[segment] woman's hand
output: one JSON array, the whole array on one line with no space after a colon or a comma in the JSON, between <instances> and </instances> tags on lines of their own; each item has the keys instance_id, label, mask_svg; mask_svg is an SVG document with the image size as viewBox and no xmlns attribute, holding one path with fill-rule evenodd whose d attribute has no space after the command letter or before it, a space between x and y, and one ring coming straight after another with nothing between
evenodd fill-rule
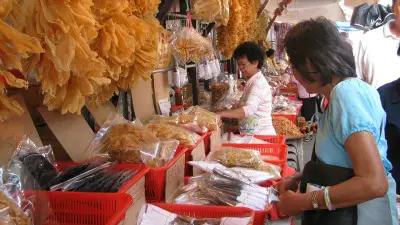
<instances>
[{"instance_id":1,"label":"woman's hand","mask_svg":"<svg viewBox=\"0 0 400 225\"><path fill-rule=\"evenodd\" d=\"M280 183L278 183L276 187L280 195L285 193L286 192L290 190L291 191L296 192L298 189L298 187L300 179L300 175L296 174L297 175L287 177L283 179L282 179Z\"/></svg>"},{"instance_id":2,"label":"woman's hand","mask_svg":"<svg viewBox=\"0 0 400 225\"><path fill-rule=\"evenodd\" d=\"M279 196L278 209L280 213L285 215L288 216L295 216L299 214L307 208L306 205L311 205L311 200L307 198L306 194L297 193L289 190L285 192Z\"/></svg>"}]
</instances>

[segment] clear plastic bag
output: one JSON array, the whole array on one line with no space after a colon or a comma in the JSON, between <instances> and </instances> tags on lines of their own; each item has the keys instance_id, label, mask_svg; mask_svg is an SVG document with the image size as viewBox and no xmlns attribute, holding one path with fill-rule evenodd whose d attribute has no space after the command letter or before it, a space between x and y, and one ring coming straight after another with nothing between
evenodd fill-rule
<instances>
[{"instance_id":1,"label":"clear plastic bag","mask_svg":"<svg viewBox=\"0 0 400 225\"><path fill-rule=\"evenodd\" d=\"M263 161L261 154L257 151L253 150L236 148L230 147L222 147L221 150L211 152L207 158L207 161L214 161L219 163L229 168L234 167L239 167L248 168L269 173L270 174L275 177L280 178L280 174L281 170L280 167L271 164Z\"/></svg>"},{"instance_id":2,"label":"clear plastic bag","mask_svg":"<svg viewBox=\"0 0 400 225\"><path fill-rule=\"evenodd\" d=\"M221 122L221 117L216 114L200 107L198 106L193 106L186 110L183 114L189 115L193 115L195 119L195 123L196 121L198 123L200 127L205 127L210 131L215 131L218 129Z\"/></svg>"},{"instance_id":3,"label":"clear plastic bag","mask_svg":"<svg viewBox=\"0 0 400 225\"><path fill-rule=\"evenodd\" d=\"M197 19L206 21L210 23L212 22L216 22L221 24L225 26L228 24L229 18L229 0L195 0L191 1L191 13L194 19Z\"/></svg>"},{"instance_id":4,"label":"clear plastic bag","mask_svg":"<svg viewBox=\"0 0 400 225\"><path fill-rule=\"evenodd\" d=\"M34 187L38 182L33 178L28 170L22 166L19 171L11 171L9 167L0 168L0 224L21 225L39 225L43 224L50 214L51 211L47 197L46 192L38 191L32 191L29 187ZM52 223L56 225L57 223Z\"/></svg>"},{"instance_id":5,"label":"clear plastic bag","mask_svg":"<svg viewBox=\"0 0 400 225\"><path fill-rule=\"evenodd\" d=\"M176 60L179 64L184 65L189 62L199 63L203 61L208 60L214 57L214 50L210 40L204 37L193 28L192 25L190 14L187 14L187 18L186 27L183 28L178 32L171 37L172 51L174 56Z\"/></svg>"},{"instance_id":6,"label":"clear plastic bag","mask_svg":"<svg viewBox=\"0 0 400 225\"><path fill-rule=\"evenodd\" d=\"M118 192L123 185L128 181L136 174L138 170L129 170L131 169L121 171L114 169L115 164L106 164L95 168L83 174L81 174L61 184L54 186L55 187L60 188L61 191L91 192L113 193Z\"/></svg>"},{"instance_id":7,"label":"clear plastic bag","mask_svg":"<svg viewBox=\"0 0 400 225\"><path fill-rule=\"evenodd\" d=\"M239 106L239 104L242 94L239 90L237 85L237 81L234 77L233 75L223 75L221 81L220 81L211 85L211 92L212 96L211 105L213 111L217 112L226 110L230 110Z\"/></svg>"},{"instance_id":8,"label":"clear plastic bag","mask_svg":"<svg viewBox=\"0 0 400 225\"><path fill-rule=\"evenodd\" d=\"M112 159L118 161L119 163L134 164L144 163L152 167L157 167L165 165L174 155L179 142L175 140L160 140L153 132L142 126L140 122L133 122L125 120L119 113L117 113L110 116L96 135L88 150L93 157L100 155L101 156L108 156Z\"/></svg>"},{"instance_id":9,"label":"clear plastic bag","mask_svg":"<svg viewBox=\"0 0 400 225\"><path fill-rule=\"evenodd\" d=\"M208 132L208 130L206 126L202 125L199 124L196 115L188 114L179 114L181 115L177 115L169 117L155 116L150 122L150 124L169 124L178 125L183 128L195 133L199 134L203 134L207 132Z\"/></svg>"},{"instance_id":10,"label":"clear plastic bag","mask_svg":"<svg viewBox=\"0 0 400 225\"><path fill-rule=\"evenodd\" d=\"M241 144L270 144L270 143L259 139L254 137L253 135L243 135L245 136L240 135L236 135L232 133L226 133L222 135L222 143L226 143Z\"/></svg>"},{"instance_id":11,"label":"clear plastic bag","mask_svg":"<svg viewBox=\"0 0 400 225\"><path fill-rule=\"evenodd\" d=\"M201 137L197 134L175 125L165 124L150 124L146 126L146 127L158 137L161 138L165 138L169 139L178 140L182 146L183 145L189 147L193 146L199 141Z\"/></svg>"},{"instance_id":12,"label":"clear plastic bag","mask_svg":"<svg viewBox=\"0 0 400 225\"><path fill-rule=\"evenodd\" d=\"M55 166L55 160L53 152L51 146L37 147L29 138L25 136L20 142L17 147L17 148L8 164L8 170L16 174L20 174L22 187L27 189L34 190L48 190L47 182L57 176L57 172ZM30 182L26 177L26 176L34 178L34 182Z\"/></svg>"},{"instance_id":13,"label":"clear plastic bag","mask_svg":"<svg viewBox=\"0 0 400 225\"><path fill-rule=\"evenodd\" d=\"M172 76L172 82L171 86L172 86L176 87L180 89L184 87L189 82L188 78L187 69L182 67L178 65L176 67L176 71Z\"/></svg>"}]
</instances>

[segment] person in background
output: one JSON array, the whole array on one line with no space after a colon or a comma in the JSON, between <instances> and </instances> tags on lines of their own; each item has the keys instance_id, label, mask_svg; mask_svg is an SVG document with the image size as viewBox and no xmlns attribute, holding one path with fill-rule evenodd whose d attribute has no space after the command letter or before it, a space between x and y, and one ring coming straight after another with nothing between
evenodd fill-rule
<instances>
[{"instance_id":1,"label":"person in background","mask_svg":"<svg viewBox=\"0 0 400 225\"><path fill-rule=\"evenodd\" d=\"M400 65L400 58L398 54L400 55L400 51L398 51L400 42L400 0L393 0L393 6L392 6L395 17L395 19L380 27L366 33L361 39L358 51L355 51L356 65L357 73L358 77L374 87L374 88L378 88L385 84L389 83L396 80L400 77L400 66L392 66L395 65Z\"/></svg>"},{"instance_id":2,"label":"person in background","mask_svg":"<svg viewBox=\"0 0 400 225\"><path fill-rule=\"evenodd\" d=\"M297 85L298 91L299 100L301 100L303 104L302 108L301 109L301 116L305 118L307 120L305 121L310 121L314 115L317 111L317 104L319 103L317 94L312 94L308 93L304 86L302 86L300 82L298 82L294 76L291 76L291 83L295 83Z\"/></svg>"},{"instance_id":3,"label":"person in background","mask_svg":"<svg viewBox=\"0 0 400 225\"><path fill-rule=\"evenodd\" d=\"M251 42L244 42L235 49L233 56L237 61L240 71L245 75L247 82L241 99L239 108L233 110L225 111L218 113L221 117L226 118L239 119L240 133L245 134L270 135L276 135L276 133L272 123L272 93L269 84L263 75L260 70L263 64L265 55L263 50L255 43Z\"/></svg>"},{"instance_id":4,"label":"person in background","mask_svg":"<svg viewBox=\"0 0 400 225\"><path fill-rule=\"evenodd\" d=\"M295 215L305 211L303 224L320 225L335 224L348 225L398 225L398 218L396 204L396 184L391 174L392 164L386 159L387 149L387 144L384 132L386 114L382 107L379 95L376 89L357 78L354 56L349 45L340 35L334 22L322 17L299 22L289 31L285 38L285 47L288 54L295 78L303 85L308 93L315 93L323 95L329 98L329 105L318 121L318 128L312 162L307 163L302 173L283 179L278 185L279 199L278 208L284 215ZM297 192L298 184L301 180L301 193ZM316 189L305 188L313 185ZM314 185L322 185L321 189Z\"/></svg>"},{"instance_id":5,"label":"person in background","mask_svg":"<svg viewBox=\"0 0 400 225\"><path fill-rule=\"evenodd\" d=\"M393 166L393 170L392 172L393 176L396 181L397 185L397 194L400 194L400 77L398 80L382 86L377 90L380 94L382 105L387 114L386 127L385 131L386 137L388 144L388 158L391 162Z\"/></svg>"}]
</instances>

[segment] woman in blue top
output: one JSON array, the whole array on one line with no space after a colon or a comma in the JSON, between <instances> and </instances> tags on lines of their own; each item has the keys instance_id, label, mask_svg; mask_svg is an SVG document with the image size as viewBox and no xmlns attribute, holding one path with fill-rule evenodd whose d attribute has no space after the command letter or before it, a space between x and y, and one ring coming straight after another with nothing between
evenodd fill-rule
<instances>
[{"instance_id":1,"label":"woman in blue top","mask_svg":"<svg viewBox=\"0 0 400 225\"><path fill-rule=\"evenodd\" d=\"M329 98L329 104L327 109L320 117L315 148L317 162L331 167L348 169L354 173L352 177L338 184L329 187L323 187L302 193L297 192L299 182L305 177L300 173L285 179L278 186L280 200L278 207L282 213L289 215L296 215L304 211L309 212L332 212L336 209L355 208L356 214L355 224L362 225L393 225L398 223L396 204L396 185L390 173L392 166L386 157L387 145L384 132L386 115L381 105L378 92L366 83L356 78L355 65L351 47L341 36L334 23L324 18L300 22L289 31L285 39L285 45L294 73L295 78L304 86L309 93L321 94ZM318 225L321 223L315 222L310 224ZM312 188L312 183L307 185Z\"/></svg>"}]
</instances>

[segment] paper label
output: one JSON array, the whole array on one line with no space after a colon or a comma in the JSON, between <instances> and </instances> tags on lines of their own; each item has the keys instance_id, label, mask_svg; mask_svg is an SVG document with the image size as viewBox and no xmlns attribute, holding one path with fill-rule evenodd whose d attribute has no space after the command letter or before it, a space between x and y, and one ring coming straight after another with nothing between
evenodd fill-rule
<instances>
[{"instance_id":1,"label":"paper label","mask_svg":"<svg viewBox=\"0 0 400 225\"><path fill-rule=\"evenodd\" d=\"M167 98L159 100L159 105L161 113L164 116L169 116L171 107L171 103L169 99Z\"/></svg>"}]
</instances>

